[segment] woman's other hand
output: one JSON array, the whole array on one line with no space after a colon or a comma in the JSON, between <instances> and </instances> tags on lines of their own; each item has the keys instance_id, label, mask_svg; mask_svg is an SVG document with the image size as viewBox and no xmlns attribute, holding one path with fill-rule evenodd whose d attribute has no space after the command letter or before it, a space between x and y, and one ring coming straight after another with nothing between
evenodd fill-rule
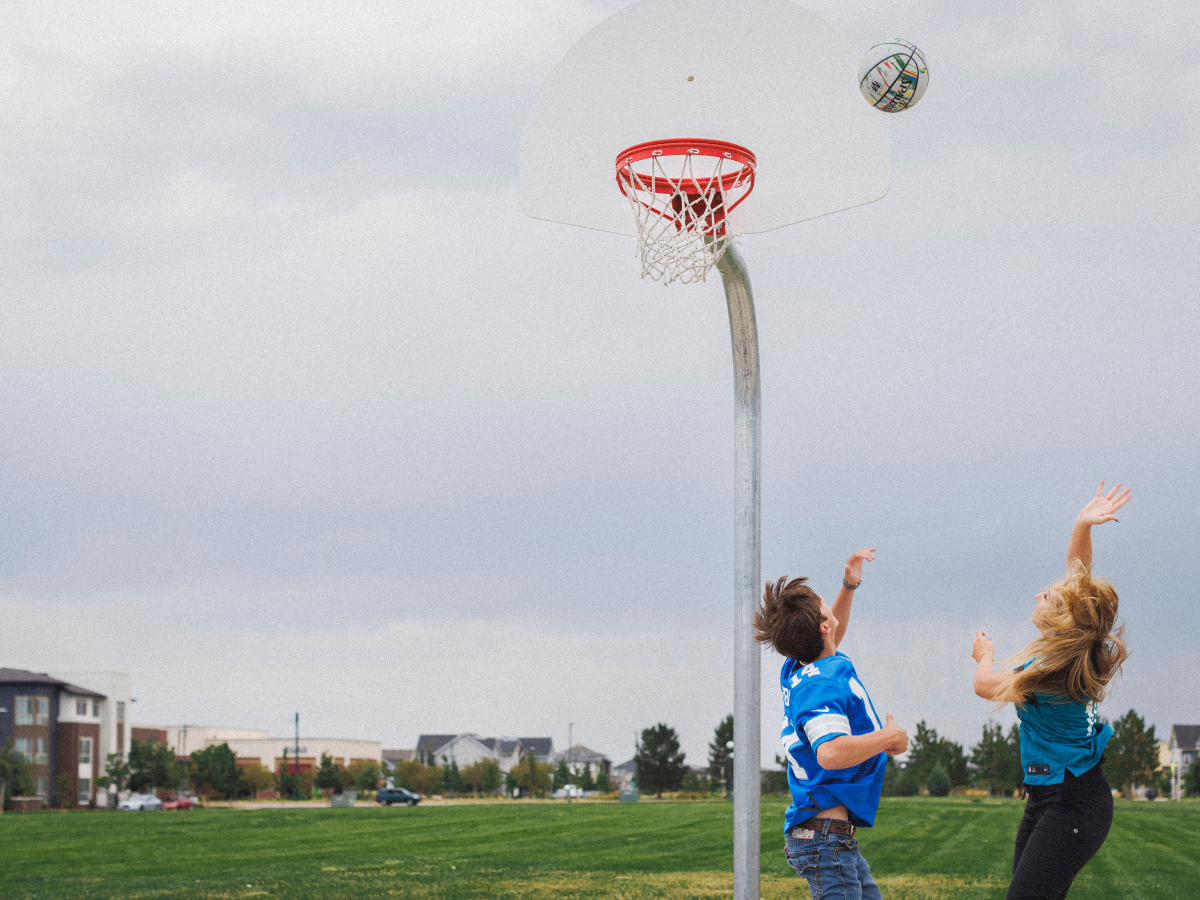
<instances>
[{"instance_id":1,"label":"woman's other hand","mask_svg":"<svg viewBox=\"0 0 1200 900\"><path fill-rule=\"evenodd\" d=\"M986 637L984 631L977 631L972 650L972 657L977 664L981 661L984 656L990 654L994 659L994 642L990 639Z\"/></svg>"}]
</instances>

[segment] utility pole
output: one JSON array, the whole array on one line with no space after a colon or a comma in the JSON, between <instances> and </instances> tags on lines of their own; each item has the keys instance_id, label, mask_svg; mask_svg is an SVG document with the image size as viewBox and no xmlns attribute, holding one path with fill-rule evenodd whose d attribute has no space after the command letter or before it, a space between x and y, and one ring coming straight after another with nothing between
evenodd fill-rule
<instances>
[{"instance_id":1,"label":"utility pole","mask_svg":"<svg viewBox=\"0 0 1200 900\"><path fill-rule=\"evenodd\" d=\"M574 777L573 764L573 723L569 723L569 728L568 751L567 755L568 759L568 770L571 776ZM571 792L568 789L567 799L569 805L571 802Z\"/></svg>"},{"instance_id":2,"label":"utility pole","mask_svg":"<svg viewBox=\"0 0 1200 900\"><path fill-rule=\"evenodd\" d=\"M294 772L295 798L297 802L300 798L299 793L299 747L299 715L297 711L295 714L295 741Z\"/></svg>"},{"instance_id":3,"label":"utility pole","mask_svg":"<svg viewBox=\"0 0 1200 900\"><path fill-rule=\"evenodd\" d=\"M187 794L187 753L186 749L187 733L187 726L186 724L182 726L181 755L180 755L183 760L183 766L182 789L183 793Z\"/></svg>"}]
</instances>

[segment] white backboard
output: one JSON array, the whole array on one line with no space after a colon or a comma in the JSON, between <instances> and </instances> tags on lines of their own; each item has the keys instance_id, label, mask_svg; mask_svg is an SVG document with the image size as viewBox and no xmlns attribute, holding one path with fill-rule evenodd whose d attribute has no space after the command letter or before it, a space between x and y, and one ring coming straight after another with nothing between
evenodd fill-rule
<instances>
[{"instance_id":1,"label":"white backboard","mask_svg":"<svg viewBox=\"0 0 1200 900\"><path fill-rule=\"evenodd\" d=\"M532 217L617 233L635 235L634 215L615 181L615 158L624 148L651 139L694 138L730 141L752 150L758 161L755 191L728 218L733 233L759 233L877 200L890 187L890 120L863 99L857 82L861 54L823 20L788 0L643 0L616 13L584 36L551 72L526 117L519 149L519 196L522 209Z\"/></svg>"}]
</instances>

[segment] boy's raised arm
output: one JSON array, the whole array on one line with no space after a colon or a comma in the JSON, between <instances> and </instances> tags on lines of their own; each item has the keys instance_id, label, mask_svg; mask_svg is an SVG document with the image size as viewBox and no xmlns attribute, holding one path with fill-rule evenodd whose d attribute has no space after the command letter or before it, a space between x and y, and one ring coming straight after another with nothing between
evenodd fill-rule
<instances>
[{"instance_id":1,"label":"boy's raised arm","mask_svg":"<svg viewBox=\"0 0 1200 900\"><path fill-rule=\"evenodd\" d=\"M843 584L831 608L834 616L839 622L833 638L834 647L840 644L847 629L853 598L853 592L861 582L863 561L874 561L875 548L858 551L846 561Z\"/></svg>"}]
</instances>

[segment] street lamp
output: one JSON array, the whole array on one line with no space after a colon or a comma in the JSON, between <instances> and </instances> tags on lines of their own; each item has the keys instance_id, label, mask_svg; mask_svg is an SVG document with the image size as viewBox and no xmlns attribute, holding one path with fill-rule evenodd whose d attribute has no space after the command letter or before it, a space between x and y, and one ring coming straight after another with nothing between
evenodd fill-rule
<instances>
[{"instance_id":1,"label":"street lamp","mask_svg":"<svg viewBox=\"0 0 1200 900\"><path fill-rule=\"evenodd\" d=\"M730 799L733 795L732 783L735 752L734 754L735 742L731 740L726 742L726 747L729 751L726 766L726 776L725 780L726 792L726 800Z\"/></svg>"}]
</instances>

